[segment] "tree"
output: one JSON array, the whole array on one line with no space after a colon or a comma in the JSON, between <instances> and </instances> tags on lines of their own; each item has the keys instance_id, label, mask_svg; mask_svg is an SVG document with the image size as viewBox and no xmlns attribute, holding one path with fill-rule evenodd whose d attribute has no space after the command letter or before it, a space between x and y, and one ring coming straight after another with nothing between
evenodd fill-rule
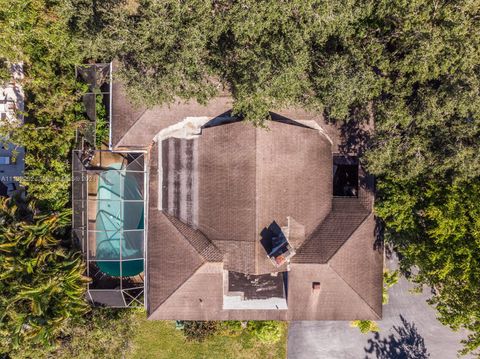
<instances>
[{"instance_id":1,"label":"tree","mask_svg":"<svg viewBox=\"0 0 480 359\"><path fill-rule=\"evenodd\" d=\"M470 182L453 185L443 189L434 183L422 194L423 200L419 207L420 213L411 212L409 220L396 221L400 226L389 232L390 240L396 244L403 257L401 263L404 272L409 273L410 268L416 268L415 274L410 272L411 279L420 285L425 284L434 289L435 294L429 301L438 310L440 322L456 330L462 327L470 331L463 353L478 349L480 328L478 320L480 312L480 302L478 298L480 291L480 272L478 268L480 261L479 249L480 239L480 208L478 202L480 195L480 182ZM379 213L385 217L395 205L393 197L386 207L379 207Z\"/></svg>"},{"instance_id":2,"label":"tree","mask_svg":"<svg viewBox=\"0 0 480 359\"><path fill-rule=\"evenodd\" d=\"M367 144L363 161L379 183L376 210L385 224L387 238L402 255L401 269L406 275L415 267L421 271L413 280L440 289L432 301L446 323L454 328L467 327L476 332L467 346L471 348L480 343L476 338L478 313L468 298L478 298L479 292L473 281L465 281L464 255L470 265L479 259L479 253L470 245L478 230L473 225L455 226L455 236L446 224L450 223L445 216L431 217L433 208L439 213L448 214L439 201L446 201L453 207L469 206L473 214L480 205L469 196L461 197L462 188L469 193L480 183L480 40L480 1L437 1L417 0L406 2L402 0L304 1L165 1L141 0L135 10L127 9L125 1L114 1L101 5L90 0L84 0L73 30L80 29L88 51L118 61L119 73L133 98L150 106L171 101L175 98L206 101L223 87L232 93L234 112L257 125L264 125L269 110L298 105L322 112L329 121L347 122L373 116L375 120L375 135ZM82 19L81 13L96 14L96 27ZM464 288L471 295L459 296L454 303L448 294L461 293ZM460 256L446 260L447 249ZM475 269L471 269L469 276L476 279ZM108 43L100 52L99 42ZM442 236L447 236L441 243L435 242ZM448 278L438 274L448 272ZM473 223L473 217L464 217ZM457 292L453 283L459 283Z\"/></svg>"},{"instance_id":3,"label":"tree","mask_svg":"<svg viewBox=\"0 0 480 359\"><path fill-rule=\"evenodd\" d=\"M45 215L36 210L34 202L26 201L20 198L12 199L0 198L0 282L0 341L2 352L7 353L22 346L47 345L54 345L56 339L70 318L84 314L88 310L84 297L86 278L82 276L85 268L80 257L61 246L61 240L70 221L71 211L67 210Z\"/></svg>"},{"instance_id":4,"label":"tree","mask_svg":"<svg viewBox=\"0 0 480 359\"><path fill-rule=\"evenodd\" d=\"M21 84L25 94L25 126L0 126L0 135L11 142L24 147L26 152L25 161L27 175L21 183L28 187L29 193L37 199L37 204L55 210L65 207L69 200L70 173L69 155L75 133L76 124L82 120L82 107L78 101L84 89L75 80L75 65L83 62L83 55L68 30L69 17L64 1L31 0L27 2L19 0L12 0L0 8L0 23L4 30L0 35L0 52L5 60L10 63L23 62L25 77Z\"/></svg>"},{"instance_id":5,"label":"tree","mask_svg":"<svg viewBox=\"0 0 480 359\"><path fill-rule=\"evenodd\" d=\"M380 98L374 100L376 131L372 146L366 154L367 168L378 177L376 213L385 221L387 240L392 243L400 254L402 271L418 284L433 287L436 293L429 301L437 310L443 323L456 330L462 327L472 331L465 345L464 353L479 347L478 306L479 288L477 284L479 253L477 248L478 226L476 216L480 207L478 200L478 187L480 183L479 159L480 133L479 80L478 37L470 35L479 32L478 6L473 7L471 2L433 3L419 1L410 3L406 9L398 3L378 3L369 19L380 25L377 39L384 45L382 55L388 66L378 67L391 83ZM405 16L405 12L412 13L416 16Z\"/></svg>"},{"instance_id":6,"label":"tree","mask_svg":"<svg viewBox=\"0 0 480 359\"><path fill-rule=\"evenodd\" d=\"M395 270L396 271L391 272L387 270L384 270L383 277L382 301L382 304L388 304L389 300L389 294L388 290L393 286L398 283L399 277L399 271Z\"/></svg>"},{"instance_id":7,"label":"tree","mask_svg":"<svg viewBox=\"0 0 480 359\"><path fill-rule=\"evenodd\" d=\"M362 160L378 181L376 212L385 223L387 239L400 251L402 272L408 275L413 267L420 272L411 279L435 288L437 294L431 299L445 323L455 328L464 327L473 331L465 349L474 349L480 345L477 306L479 290L475 284L479 254L475 247L478 231L475 218L479 205L474 199L480 182L480 100L480 37L479 0L440 1L414 0L301 1L205 0L173 1L138 0L136 7L126 0L92 1L58 1L32 0L27 3L14 0L0 10L0 21L4 21L0 42L2 61L26 61L27 79L25 86L28 100L27 125L12 134L12 139L27 147L27 170L36 176L58 178L69 172L67 154L79 116L76 101L81 92L72 76L74 65L85 60L118 61L118 72L132 98L149 106L192 98L205 102L224 88L232 94L234 111L257 125L265 125L269 110L298 105L322 112L327 120L340 122L358 120L359 115L375 118L376 132ZM53 211L63 207L68 197L68 182L59 181L52 185L29 183L29 191Z\"/></svg>"},{"instance_id":8,"label":"tree","mask_svg":"<svg viewBox=\"0 0 480 359\"><path fill-rule=\"evenodd\" d=\"M142 0L134 12L126 8L126 1L112 1L102 4L89 0L83 0L71 21L72 31L78 35L87 52L105 60L117 59L117 75L125 83L131 99L149 106L171 102L177 98L185 100L194 98L203 103L224 89L230 92L234 99L233 111L258 125L263 125L270 109L299 105L319 110L327 109L335 116L346 118L350 104L371 99L380 93L382 80L360 57L341 43L344 38L354 44L355 28L351 24L355 19L356 5L350 2L325 2L316 0L283 2L245 0L240 2L195 0L185 2Z\"/></svg>"}]
</instances>

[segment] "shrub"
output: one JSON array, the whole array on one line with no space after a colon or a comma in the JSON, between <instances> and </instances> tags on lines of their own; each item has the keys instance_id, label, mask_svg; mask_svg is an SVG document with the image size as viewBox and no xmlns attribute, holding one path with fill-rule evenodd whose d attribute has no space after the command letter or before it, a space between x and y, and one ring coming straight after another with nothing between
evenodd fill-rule
<instances>
[{"instance_id":1,"label":"shrub","mask_svg":"<svg viewBox=\"0 0 480 359\"><path fill-rule=\"evenodd\" d=\"M282 334L282 326L281 322L273 321L249 321L247 327L248 332L252 334L258 340L263 343L274 343L278 342L281 338Z\"/></svg>"},{"instance_id":2,"label":"shrub","mask_svg":"<svg viewBox=\"0 0 480 359\"><path fill-rule=\"evenodd\" d=\"M28 347L20 348L14 351L9 354L11 359L59 359L82 358L99 358L106 359L123 358L131 350L131 340L139 324L139 310L125 309L93 308L90 312L83 317L70 321L66 327L62 330L62 334L58 338L57 348L49 348L44 346Z\"/></svg>"},{"instance_id":3,"label":"shrub","mask_svg":"<svg viewBox=\"0 0 480 359\"><path fill-rule=\"evenodd\" d=\"M202 341L209 337L218 332L219 327L219 323L215 321L185 321L183 330L185 337L189 340Z\"/></svg>"},{"instance_id":4,"label":"shrub","mask_svg":"<svg viewBox=\"0 0 480 359\"><path fill-rule=\"evenodd\" d=\"M244 326L243 326L241 321L223 321L225 322L221 322L220 326L221 334L225 336L231 337L235 337L241 335L244 329Z\"/></svg>"},{"instance_id":5,"label":"shrub","mask_svg":"<svg viewBox=\"0 0 480 359\"><path fill-rule=\"evenodd\" d=\"M109 123L107 117L107 112L104 104L103 103L103 95L96 95L96 147L101 149L102 144L108 142L109 134Z\"/></svg>"},{"instance_id":6,"label":"shrub","mask_svg":"<svg viewBox=\"0 0 480 359\"><path fill-rule=\"evenodd\" d=\"M84 298L85 284L88 279L81 274L86 270L78 254L72 253L61 245L61 240L70 221L71 211L67 209L55 213L45 214L37 210L34 202L20 196L13 198L0 198L0 347L0 353L8 352L29 346L41 345L54 348L56 339L62 332L72 318L80 317L86 313L88 308Z\"/></svg>"},{"instance_id":7,"label":"shrub","mask_svg":"<svg viewBox=\"0 0 480 359\"><path fill-rule=\"evenodd\" d=\"M370 332L378 332L379 330L378 324L374 321L366 320L355 320L350 323L351 328L352 327L358 327L360 331L362 334L366 334Z\"/></svg>"},{"instance_id":8,"label":"shrub","mask_svg":"<svg viewBox=\"0 0 480 359\"><path fill-rule=\"evenodd\" d=\"M399 277L399 271L395 271L391 272L387 270L385 270L383 274L383 279L382 300L382 304L388 304L389 300L389 295L388 291L391 287L397 283L398 283Z\"/></svg>"}]
</instances>

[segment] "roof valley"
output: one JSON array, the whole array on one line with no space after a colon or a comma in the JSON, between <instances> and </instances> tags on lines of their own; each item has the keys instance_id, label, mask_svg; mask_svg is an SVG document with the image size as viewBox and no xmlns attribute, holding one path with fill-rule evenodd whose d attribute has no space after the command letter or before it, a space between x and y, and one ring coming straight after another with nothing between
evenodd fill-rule
<instances>
[{"instance_id":1,"label":"roof valley","mask_svg":"<svg viewBox=\"0 0 480 359\"><path fill-rule=\"evenodd\" d=\"M206 262L221 262L223 258L222 254L212 241L205 236L201 231L194 229L189 225L183 222L175 217L165 213L166 218L170 221L182 236L195 250Z\"/></svg>"},{"instance_id":2,"label":"roof valley","mask_svg":"<svg viewBox=\"0 0 480 359\"><path fill-rule=\"evenodd\" d=\"M331 211L325 218L314 230L308 239L302 244L292 262L303 263L327 263L349 239L368 217L369 213L360 203L357 198L333 198Z\"/></svg>"}]
</instances>

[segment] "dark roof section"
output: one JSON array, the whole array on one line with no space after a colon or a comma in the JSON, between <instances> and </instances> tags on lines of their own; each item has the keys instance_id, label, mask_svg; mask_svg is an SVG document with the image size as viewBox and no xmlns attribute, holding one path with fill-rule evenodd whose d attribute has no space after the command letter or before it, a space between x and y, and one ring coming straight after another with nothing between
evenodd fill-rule
<instances>
[{"instance_id":1,"label":"dark roof section","mask_svg":"<svg viewBox=\"0 0 480 359\"><path fill-rule=\"evenodd\" d=\"M176 218L165 213L166 216L170 221L182 235L198 253L202 256L205 261L214 262L223 262L223 255L211 241L202 234L199 230L195 230L188 225L182 222Z\"/></svg>"},{"instance_id":2,"label":"dark roof section","mask_svg":"<svg viewBox=\"0 0 480 359\"><path fill-rule=\"evenodd\" d=\"M292 262L299 263L315 263L322 264L327 263L334 254L339 250L366 218L369 213L362 205L357 198L338 198L333 198L332 205L332 210L323 222L321 222L312 234L299 249L296 255L292 258Z\"/></svg>"},{"instance_id":3,"label":"dark roof section","mask_svg":"<svg viewBox=\"0 0 480 359\"><path fill-rule=\"evenodd\" d=\"M287 320L287 310L223 310L224 279L223 274L223 269L221 263L205 263L174 293L159 307L154 311L149 313L149 319L170 320Z\"/></svg>"},{"instance_id":4,"label":"dark roof section","mask_svg":"<svg viewBox=\"0 0 480 359\"><path fill-rule=\"evenodd\" d=\"M156 198L157 198L158 182L156 179L157 175L157 162L158 154L156 145L154 145L150 154L150 175L148 223L147 277L148 299L148 311L152 312L183 284L206 260L202 257L182 234L162 212L158 210Z\"/></svg>"},{"instance_id":5,"label":"dark roof section","mask_svg":"<svg viewBox=\"0 0 480 359\"><path fill-rule=\"evenodd\" d=\"M283 273L280 273L274 276L270 274L256 275L252 275L229 271L228 276L228 290L230 293L235 292L241 292L245 300L260 299L268 299L273 297L280 298L285 298L285 293L284 286L285 286Z\"/></svg>"}]
</instances>

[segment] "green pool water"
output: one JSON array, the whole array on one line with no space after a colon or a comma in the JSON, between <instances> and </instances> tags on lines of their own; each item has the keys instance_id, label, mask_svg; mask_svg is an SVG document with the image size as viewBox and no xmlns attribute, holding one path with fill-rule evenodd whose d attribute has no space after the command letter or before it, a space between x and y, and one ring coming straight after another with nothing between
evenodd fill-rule
<instances>
[{"instance_id":1,"label":"green pool water","mask_svg":"<svg viewBox=\"0 0 480 359\"><path fill-rule=\"evenodd\" d=\"M143 272L144 263L142 250L143 246L144 213L143 202L125 202L125 200L134 201L142 201L140 189L141 184L137 182L133 174L121 169L122 163L116 163L108 167L113 170L102 172L99 177L97 200L96 231L96 255L97 265L101 271L111 276L133 276Z\"/></svg>"}]
</instances>

